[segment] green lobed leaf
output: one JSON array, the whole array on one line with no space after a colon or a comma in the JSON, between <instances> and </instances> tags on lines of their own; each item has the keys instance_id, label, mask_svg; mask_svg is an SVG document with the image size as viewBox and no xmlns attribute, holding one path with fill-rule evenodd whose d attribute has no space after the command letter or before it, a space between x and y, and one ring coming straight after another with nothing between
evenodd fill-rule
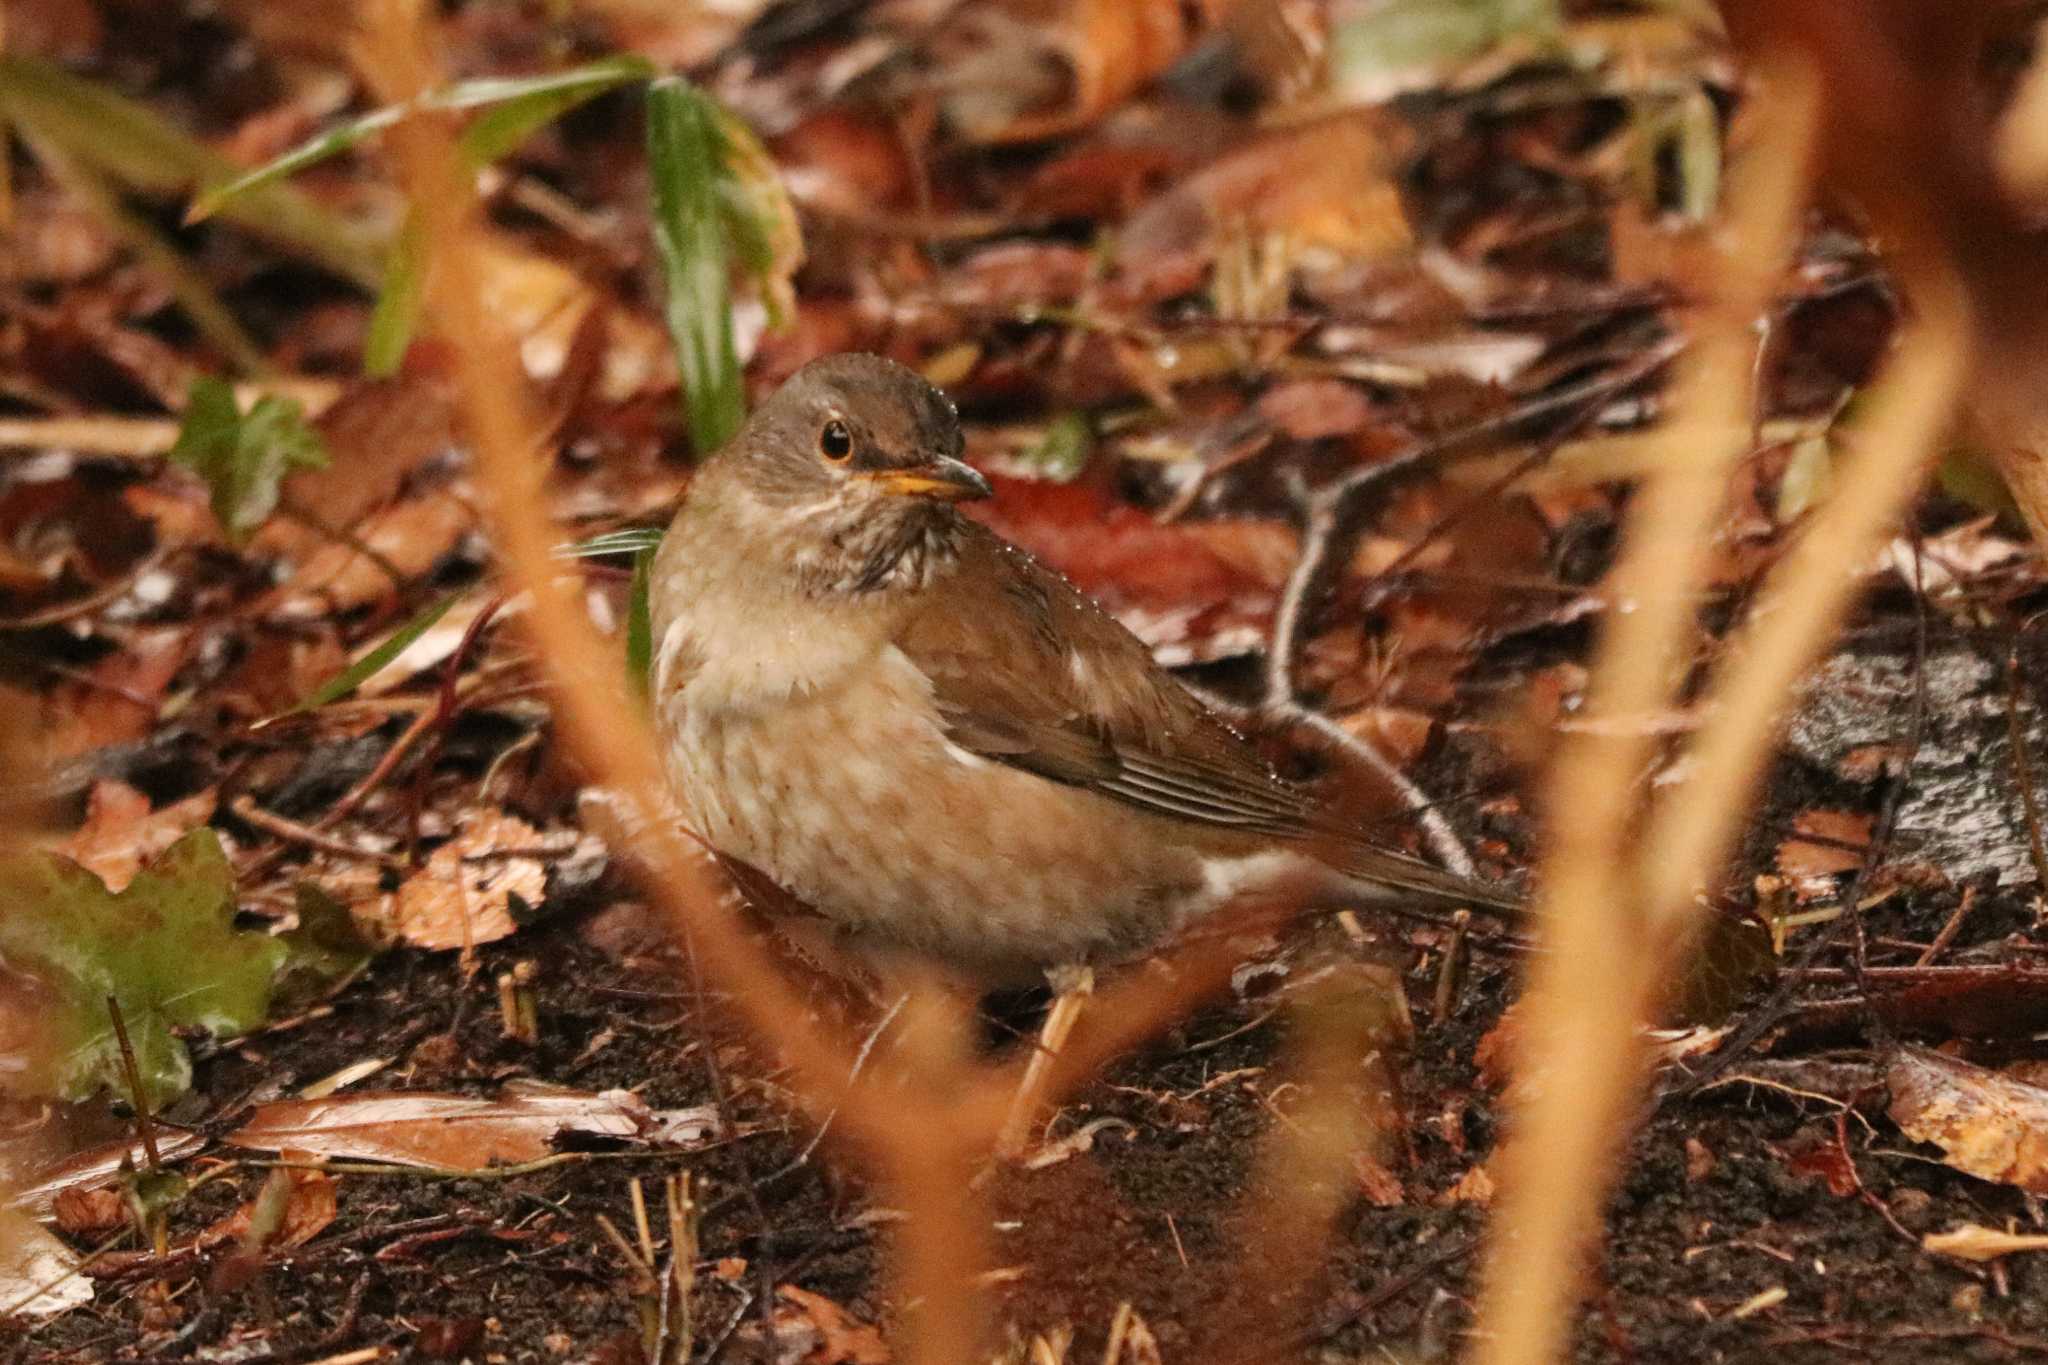
<instances>
[{"instance_id":1,"label":"green lobed leaf","mask_svg":"<svg viewBox=\"0 0 2048 1365\"><path fill-rule=\"evenodd\" d=\"M458 82L421 99L420 109L454 111L498 106L478 118L465 133L460 144L473 165L484 165L508 153L541 126L580 104L620 84L651 77L656 69L642 57L620 54L565 71L525 78L487 78ZM384 106L315 135L259 167L228 177L220 177L195 199L188 212L188 221L197 221L225 210L231 204L352 147L399 121L410 109L406 105Z\"/></svg>"},{"instance_id":2,"label":"green lobed leaf","mask_svg":"<svg viewBox=\"0 0 2048 1365\"><path fill-rule=\"evenodd\" d=\"M665 279L665 318L677 352L693 444L699 456L711 453L734 434L744 418L744 393L732 326L727 224L719 182L727 175L729 144L719 109L708 97L678 78L652 82L647 91L647 144L655 200L654 233Z\"/></svg>"},{"instance_id":3,"label":"green lobed leaf","mask_svg":"<svg viewBox=\"0 0 2048 1365\"><path fill-rule=\"evenodd\" d=\"M354 977L374 956L375 948L344 904L314 881L300 881L295 890L297 927L279 936L286 952L276 983L276 995L279 1001L296 1007L322 997Z\"/></svg>"},{"instance_id":4,"label":"green lobed leaf","mask_svg":"<svg viewBox=\"0 0 2048 1365\"><path fill-rule=\"evenodd\" d=\"M213 830L200 828L178 840L118 894L74 861L49 853L24 854L0 863L0 959L30 980L38 996L41 1046L14 1068L0 1068L0 1091L80 1101L105 1088L127 1092L107 999L117 1000L136 1055L146 1101L155 1109L190 1086L190 1058L177 1031L201 1030L223 1039L247 1033L266 1021L273 975L285 957L285 945L262 934L234 930L234 876Z\"/></svg>"},{"instance_id":5,"label":"green lobed leaf","mask_svg":"<svg viewBox=\"0 0 2048 1365\"><path fill-rule=\"evenodd\" d=\"M451 593L431 603L402 625L391 635L345 669L325 682L282 715L299 714L325 705L343 696L386 667L440 619L463 594Z\"/></svg>"},{"instance_id":6,"label":"green lobed leaf","mask_svg":"<svg viewBox=\"0 0 2048 1365\"><path fill-rule=\"evenodd\" d=\"M223 380L209 376L194 381L170 459L191 469L210 486L212 510L231 543L240 546L276 508L283 479L295 469L323 468L328 462L323 442L305 420L298 401L276 396L260 397L245 415L239 411L232 388Z\"/></svg>"}]
</instances>

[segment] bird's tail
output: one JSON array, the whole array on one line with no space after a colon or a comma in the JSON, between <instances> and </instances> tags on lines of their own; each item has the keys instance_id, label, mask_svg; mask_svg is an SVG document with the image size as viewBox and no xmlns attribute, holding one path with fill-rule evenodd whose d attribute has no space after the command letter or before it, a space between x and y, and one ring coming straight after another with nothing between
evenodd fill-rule
<instances>
[{"instance_id":1,"label":"bird's tail","mask_svg":"<svg viewBox=\"0 0 2048 1365\"><path fill-rule=\"evenodd\" d=\"M1325 864L1354 883L1373 899L1400 900L1451 906L1480 907L1511 912L1526 909L1525 899L1510 888L1443 870L1411 856L1350 838L1332 841L1319 851Z\"/></svg>"}]
</instances>

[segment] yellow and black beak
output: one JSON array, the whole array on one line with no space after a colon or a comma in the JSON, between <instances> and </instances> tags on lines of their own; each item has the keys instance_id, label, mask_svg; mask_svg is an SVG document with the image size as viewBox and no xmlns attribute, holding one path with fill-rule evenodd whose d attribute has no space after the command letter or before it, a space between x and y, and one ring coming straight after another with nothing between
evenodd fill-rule
<instances>
[{"instance_id":1,"label":"yellow and black beak","mask_svg":"<svg viewBox=\"0 0 2048 1365\"><path fill-rule=\"evenodd\" d=\"M977 500L991 496L992 488L984 476L958 459L940 456L916 465L875 471L864 476L877 482L884 491L897 495L922 497L945 501Z\"/></svg>"}]
</instances>

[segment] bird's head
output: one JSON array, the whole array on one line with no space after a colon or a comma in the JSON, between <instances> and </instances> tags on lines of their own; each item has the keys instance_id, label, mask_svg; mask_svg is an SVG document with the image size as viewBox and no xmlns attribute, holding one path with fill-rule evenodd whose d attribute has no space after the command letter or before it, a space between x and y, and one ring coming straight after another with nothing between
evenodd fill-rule
<instances>
[{"instance_id":1,"label":"bird's head","mask_svg":"<svg viewBox=\"0 0 2048 1365\"><path fill-rule=\"evenodd\" d=\"M953 404L917 374L882 357L848 352L807 364L759 407L718 459L726 495L747 504L740 515L764 522L805 582L819 588L866 592L924 572L930 552L941 549L959 522L950 504L989 496L989 482L960 459L962 434Z\"/></svg>"}]
</instances>

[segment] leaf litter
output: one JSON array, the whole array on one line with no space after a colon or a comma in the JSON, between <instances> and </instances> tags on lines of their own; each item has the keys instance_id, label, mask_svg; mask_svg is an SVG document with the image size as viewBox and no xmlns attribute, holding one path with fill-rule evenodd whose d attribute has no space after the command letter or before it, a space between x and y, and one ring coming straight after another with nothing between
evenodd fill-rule
<instances>
[{"instance_id":1,"label":"leaf litter","mask_svg":"<svg viewBox=\"0 0 2048 1365\"><path fill-rule=\"evenodd\" d=\"M1519 773L1578 721L1587 634L1655 380L1608 392L1550 466L1505 482L1568 384L1662 342L1697 222L1719 192L1724 119L1743 99L1715 22L1692 11L1574 6L973 5L934 26L913 6L587 12L572 34L530 11L466 5L439 16L454 64L509 109L488 159L494 304L516 327L556 445L541 458L564 541L609 547L580 564L594 616L633 638L632 554L745 401L816 352L862 346L927 367L962 404L972 457L1008 476L985 511L1229 702L1255 698L1276 620L1303 628L1295 691L1388 752L1496 865L1514 866L1535 842ZM83 217L33 253L47 294L1 335L0 594L9 692L62 767L37 797L84 870L49 873L95 922L142 908L179 836L230 841L193 932L248 979L247 1020L213 1034L146 1003L126 1014L174 1118L319 1140L378 1163L415 1138L436 1167L546 1157L567 1130L510 1082L547 1077L613 1142L675 1115L710 1194L699 1307L763 1353L875 1360L891 1313L859 1195L778 1174L756 1215L738 1191L811 1156L761 1060L663 966L661 933L600 934L561 887L604 885L525 661L510 633L469 632L490 566L430 320L407 314L403 241L337 225L396 220L377 159L355 151L252 190L182 236L184 286L150 279L138 239L31 159L16 219L61 201ZM1698 1027L1654 1041L1668 1079L1713 1064L1771 981L1797 992L1729 1083L1662 1104L1614 1210L1595 1358L1690 1361L1918 1328L1992 1352L2044 1329L2023 1293L1961 1304L1963 1257L2021 1251L2039 1127L2032 1084L2004 1058L2040 1016L2033 862L2016 776L2043 739L2030 692L2010 699L2001 642L2040 609L2041 578L1982 489L1964 506L1931 500L1871 573L1867 614L1809 691L1680 1012ZM637 1360L636 1298L586 1211L630 1225L627 1177L565 1167L449 1191L387 1174L201 1182L168 1216L184 1247L247 1265L206 1279L193 1348L334 1354L374 1337L430 1348L429 1319L504 1349ZM1037 1356L1197 1359L1232 1289L1230 1216L1259 1132L1294 1109L1265 1009L1249 988L1083 1091L1063 1120L1071 1159L996 1180L1004 1320ZM1392 964L1416 1003L1417 1043L1398 1069L1404 1147L1363 1164L1303 1349L1428 1356L1470 1285L1454 1247L1490 1194L1498 1085L1523 1085L1500 1013L1521 947L1478 926L1388 925L1366 914L1301 938ZM233 177L209 141L257 164L372 114L304 6L238 6L141 34L103 25L91 78L56 71L13 24L0 92L11 116L166 222L183 194ZM1895 306L1868 249L1821 223L1773 324L1768 404L1699 619L1707 666L1805 505L1840 483L1835 423L1884 348ZM147 1158L100 1102L101 1129L28 1187L80 1256L91 1190ZM176 1307L141 1294L49 1322L50 1341L182 1351ZM698 73L656 140L670 203L651 194L638 55ZM221 396L232 352L185 316L220 298L284 378ZM1869 962L1792 957L1839 919L1842 894L1860 895ZM1967 1054L1889 1052L1890 1124L1868 1092L1879 1022ZM155 1125L160 1159L186 1170L240 1159L175 1121ZM243 1280L297 1238L283 1317L257 1315ZM207 42L254 34L242 84L195 85ZM284 1099L366 1060L398 1090ZM200 422L184 448L207 485L159 464L195 391ZM0 1038L46 1006L41 979L0 999ZM1821 1102L1859 1104L1868 1142L1805 1120ZM177 1275L183 1262L124 1252L109 1275ZM1331 756L1274 743L1293 776L1327 778ZM1914 753L1899 716L1922 685L1930 723ZM396 652L379 649L447 601L466 602ZM1295 567L1321 545L1329 580L1296 594ZM1395 478L1405 456L1439 441L1460 453ZM736 1302L761 1257L777 1301ZM1935 1143L1947 1165L1897 1156L1898 1136ZM2048 657L2021 638L2017 676L2048 677ZM1853 1049L1826 1090L1819 1047ZM692 356L675 385L662 323ZM1363 488L1322 526L1320 493ZM1894 829L1879 816L1889 782L1906 784ZM101 1037L90 1085L117 1082ZM734 1088L714 1123L707 1075Z\"/></svg>"}]
</instances>

